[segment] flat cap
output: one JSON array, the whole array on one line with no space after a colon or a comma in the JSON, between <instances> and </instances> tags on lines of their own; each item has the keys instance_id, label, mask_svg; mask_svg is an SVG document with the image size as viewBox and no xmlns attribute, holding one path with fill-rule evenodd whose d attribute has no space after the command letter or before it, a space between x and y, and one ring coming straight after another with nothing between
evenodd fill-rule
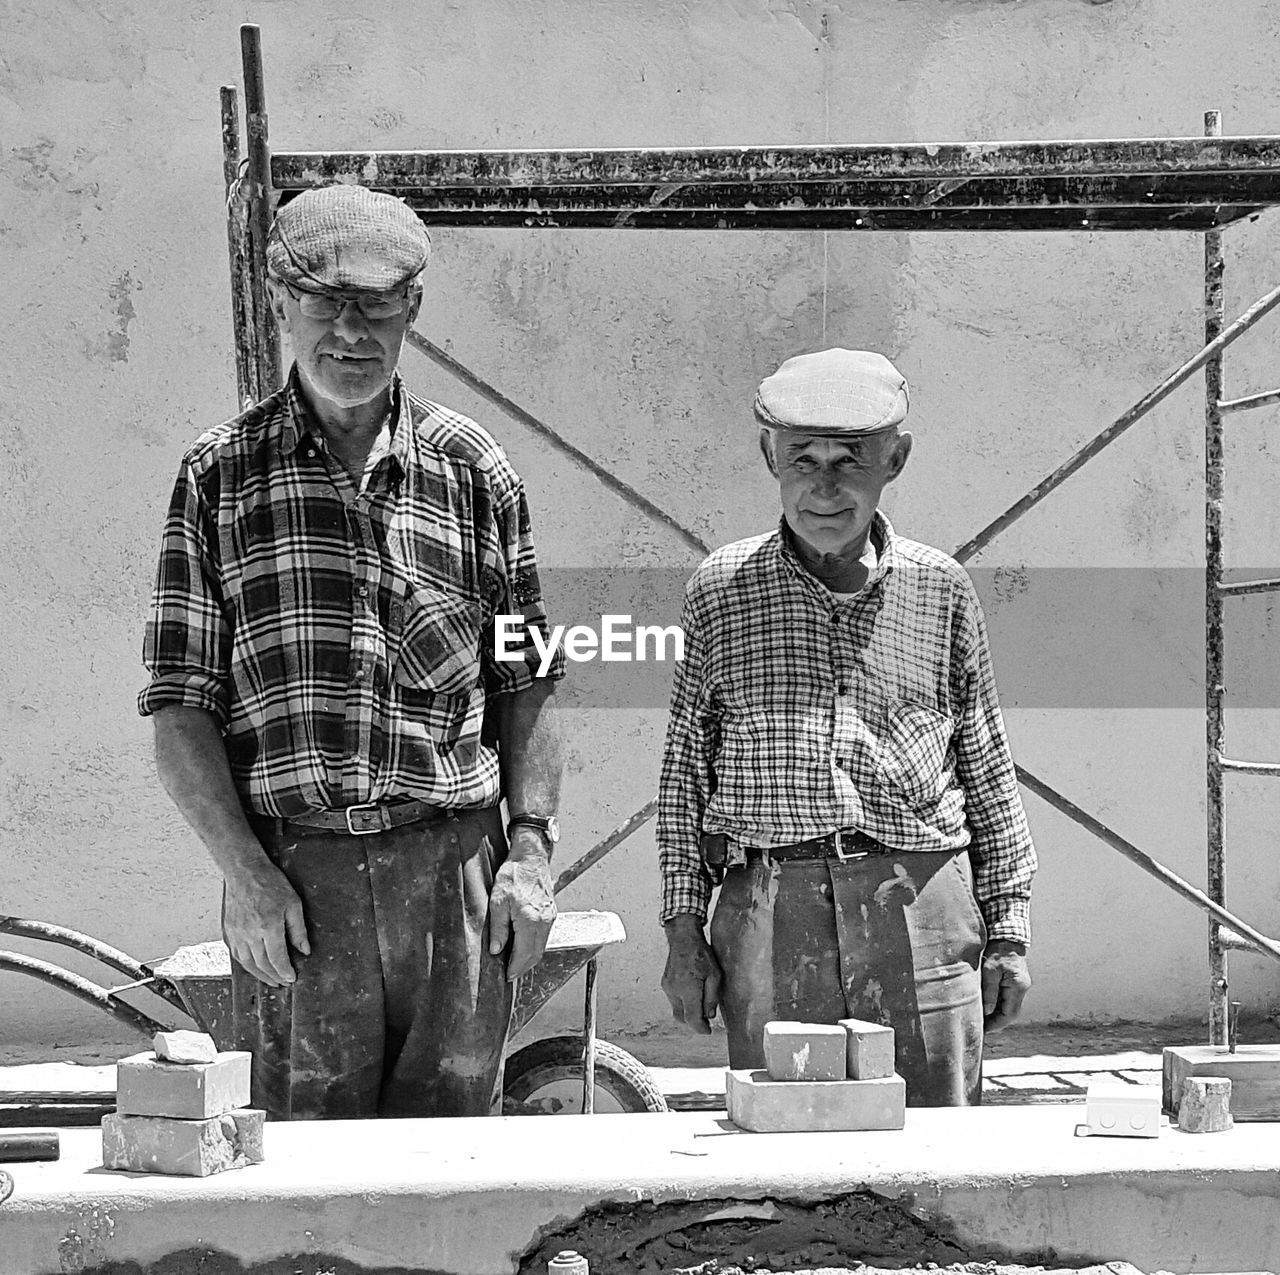
<instances>
[{"instance_id":1,"label":"flat cap","mask_svg":"<svg viewBox=\"0 0 1280 1275\"><path fill-rule=\"evenodd\" d=\"M876 432L900 423L907 416L909 401L907 382L888 359L876 352L834 348L790 358L760 384L754 403L754 412L760 423L773 428L817 435L856 435Z\"/></svg>"},{"instance_id":2,"label":"flat cap","mask_svg":"<svg viewBox=\"0 0 1280 1275\"><path fill-rule=\"evenodd\" d=\"M412 210L401 199L357 185L339 184L304 191L278 211L265 247L269 273L302 289L391 291L401 287L425 268L432 249L428 233Z\"/></svg>"}]
</instances>

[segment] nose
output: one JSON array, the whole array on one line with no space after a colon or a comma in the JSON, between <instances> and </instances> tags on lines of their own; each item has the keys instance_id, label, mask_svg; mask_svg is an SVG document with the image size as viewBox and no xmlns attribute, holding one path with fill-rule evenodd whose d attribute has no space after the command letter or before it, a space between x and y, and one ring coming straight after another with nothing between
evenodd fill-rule
<instances>
[{"instance_id":1,"label":"nose","mask_svg":"<svg viewBox=\"0 0 1280 1275\"><path fill-rule=\"evenodd\" d=\"M338 315L332 322L332 331L353 346L369 333L368 321L360 310L354 299L345 299Z\"/></svg>"},{"instance_id":2,"label":"nose","mask_svg":"<svg viewBox=\"0 0 1280 1275\"><path fill-rule=\"evenodd\" d=\"M818 494L826 496L834 496L838 490L838 476L834 468L822 467L817 473L815 481L815 490Z\"/></svg>"}]
</instances>

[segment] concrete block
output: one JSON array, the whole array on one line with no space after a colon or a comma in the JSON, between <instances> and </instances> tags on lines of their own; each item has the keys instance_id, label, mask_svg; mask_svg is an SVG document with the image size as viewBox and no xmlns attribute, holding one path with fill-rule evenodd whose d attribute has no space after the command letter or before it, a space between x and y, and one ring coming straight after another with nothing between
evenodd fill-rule
<instances>
[{"instance_id":1,"label":"concrete block","mask_svg":"<svg viewBox=\"0 0 1280 1275\"><path fill-rule=\"evenodd\" d=\"M1179 1110L1186 1080L1191 1076L1212 1076L1230 1079L1232 1083L1230 1102L1232 1115L1235 1121L1263 1120L1280 1121L1280 1043L1240 1045L1233 1054L1226 1046L1191 1046L1166 1048L1163 1052L1163 1106L1173 1116Z\"/></svg>"},{"instance_id":2,"label":"concrete block","mask_svg":"<svg viewBox=\"0 0 1280 1275\"><path fill-rule=\"evenodd\" d=\"M895 1038L893 1028L857 1019L840 1020L839 1025L845 1030L847 1050L846 1067L848 1078L866 1080L892 1077L895 1073Z\"/></svg>"},{"instance_id":3,"label":"concrete block","mask_svg":"<svg viewBox=\"0 0 1280 1275\"><path fill-rule=\"evenodd\" d=\"M109 1115L102 1118L103 1164L106 1169L200 1177L263 1161L263 1128L266 1115L262 1110L238 1109L206 1120L187 1120L153 1116Z\"/></svg>"},{"instance_id":4,"label":"concrete block","mask_svg":"<svg viewBox=\"0 0 1280 1275\"><path fill-rule=\"evenodd\" d=\"M157 1032L153 1039L153 1047L157 1060L183 1064L210 1063L216 1061L217 1049L212 1037L204 1033L189 1031Z\"/></svg>"},{"instance_id":5,"label":"concrete block","mask_svg":"<svg viewBox=\"0 0 1280 1275\"><path fill-rule=\"evenodd\" d=\"M159 1061L151 1051L123 1059L117 1064L117 1114L159 1116L193 1120L208 1119L249 1105L251 1054L243 1051L219 1052L211 1064L185 1064Z\"/></svg>"},{"instance_id":6,"label":"concrete block","mask_svg":"<svg viewBox=\"0 0 1280 1275\"><path fill-rule=\"evenodd\" d=\"M1160 1129L1161 1093L1157 1085L1136 1085L1121 1081L1096 1081L1089 1084L1086 1093L1086 1124L1090 1136L1157 1137Z\"/></svg>"},{"instance_id":7,"label":"concrete block","mask_svg":"<svg viewBox=\"0 0 1280 1275\"><path fill-rule=\"evenodd\" d=\"M765 1023L763 1042L766 1071L771 1079L777 1081L833 1081L846 1079L847 1034L842 1026L783 1021Z\"/></svg>"},{"instance_id":8,"label":"concrete block","mask_svg":"<svg viewBox=\"0 0 1280 1275\"><path fill-rule=\"evenodd\" d=\"M1184 1081L1178 1112L1178 1128L1189 1133L1207 1133L1230 1130L1234 1123L1230 1110L1231 1080L1223 1077L1189 1076Z\"/></svg>"},{"instance_id":9,"label":"concrete block","mask_svg":"<svg viewBox=\"0 0 1280 1275\"><path fill-rule=\"evenodd\" d=\"M897 1076L867 1080L806 1081L774 1081L765 1070L729 1070L726 1074L726 1106L730 1120L742 1128L757 1132L799 1132L903 1129L905 1121L905 1082Z\"/></svg>"}]
</instances>

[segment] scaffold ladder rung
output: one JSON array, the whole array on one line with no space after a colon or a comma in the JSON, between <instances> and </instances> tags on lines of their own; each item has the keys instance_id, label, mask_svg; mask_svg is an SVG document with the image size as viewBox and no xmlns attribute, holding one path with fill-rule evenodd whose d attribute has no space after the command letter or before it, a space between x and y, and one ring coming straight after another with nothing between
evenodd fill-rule
<instances>
[{"instance_id":1,"label":"scaffold ladder rung","mask_svg":"<svg viewBox=\"0 0 1280 1275\"><path fill-rule=\"evenodd\" d=\"M1278 389L1230 400L1219 401L1217 405L1219 412L1225 413L1252 409L1270 405L1280 402L1280 389Z\"/></svg>"},{"instance_id":2,"label":"scaffold ladder rung","mask_svg":"<svg viewBox=\"0 0 1280 1275\"><path fill-rule=\"evenodd\" d=\"M1222 757L1219 764L1224 771L1265 776L1280 776L1280 763L1235 760Z\"/></svg>"},{"instance_id":3,"label":"scaffold ladder rung","mask_svg":"<svg viewBox=\"0 0 1280 1275\"><path fill-rule=\"evenodd\" d=\"M1223 596L1239 596L1277 591L1280 591L1280 578L1266 578L1226 583L1219 585L1219 593Z\"/></svg>"}]
</instances>

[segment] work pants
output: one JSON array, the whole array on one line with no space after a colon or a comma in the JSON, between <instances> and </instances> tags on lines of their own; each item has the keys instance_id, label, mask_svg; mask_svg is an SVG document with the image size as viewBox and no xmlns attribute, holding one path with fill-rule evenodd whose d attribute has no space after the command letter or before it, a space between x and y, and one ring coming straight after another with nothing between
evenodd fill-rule
<instances>
[{"instance_id":1,"label":"work pants","mask_svg":"<svg viewBox=\"0 0 1280 1275\"><path fill-rule=\"evenodd\" d=\"M968 853L884 851L859 858L771 861L765 852L749 852L747 864L727 871L712 920L710 941L724 972L721 1007L727 1030L731 1068L763 1068L763 1025L775 1019L830 1024L848 1016L890 1026L895 1030L896 1068L906 1083L907 1103L914 1106L970 1106L980 1102L983 1011L979 970L987 933L973 894Z\"/></svg>"},{"instance_id":2,"label":"work pants","mask_svg":"<svg viewBox=\"0 0 1280 1275\"><path fill-rule=\"evenodd\" d=\"M510 1016L511 986L505 977L505 956L488 954L488 903L494 876L507 851L497 808L469 811L367 835L309 831L304 835L273 832L271 821L251 820L267 853L301 896L311 953L289 952L297 978L292 985L270 988L232 961L232 1031L236 1047L253 1052L252 1103L277 1119L486 1115L500 1108L502 1059Z\"/></svg>"}]
</instances>

